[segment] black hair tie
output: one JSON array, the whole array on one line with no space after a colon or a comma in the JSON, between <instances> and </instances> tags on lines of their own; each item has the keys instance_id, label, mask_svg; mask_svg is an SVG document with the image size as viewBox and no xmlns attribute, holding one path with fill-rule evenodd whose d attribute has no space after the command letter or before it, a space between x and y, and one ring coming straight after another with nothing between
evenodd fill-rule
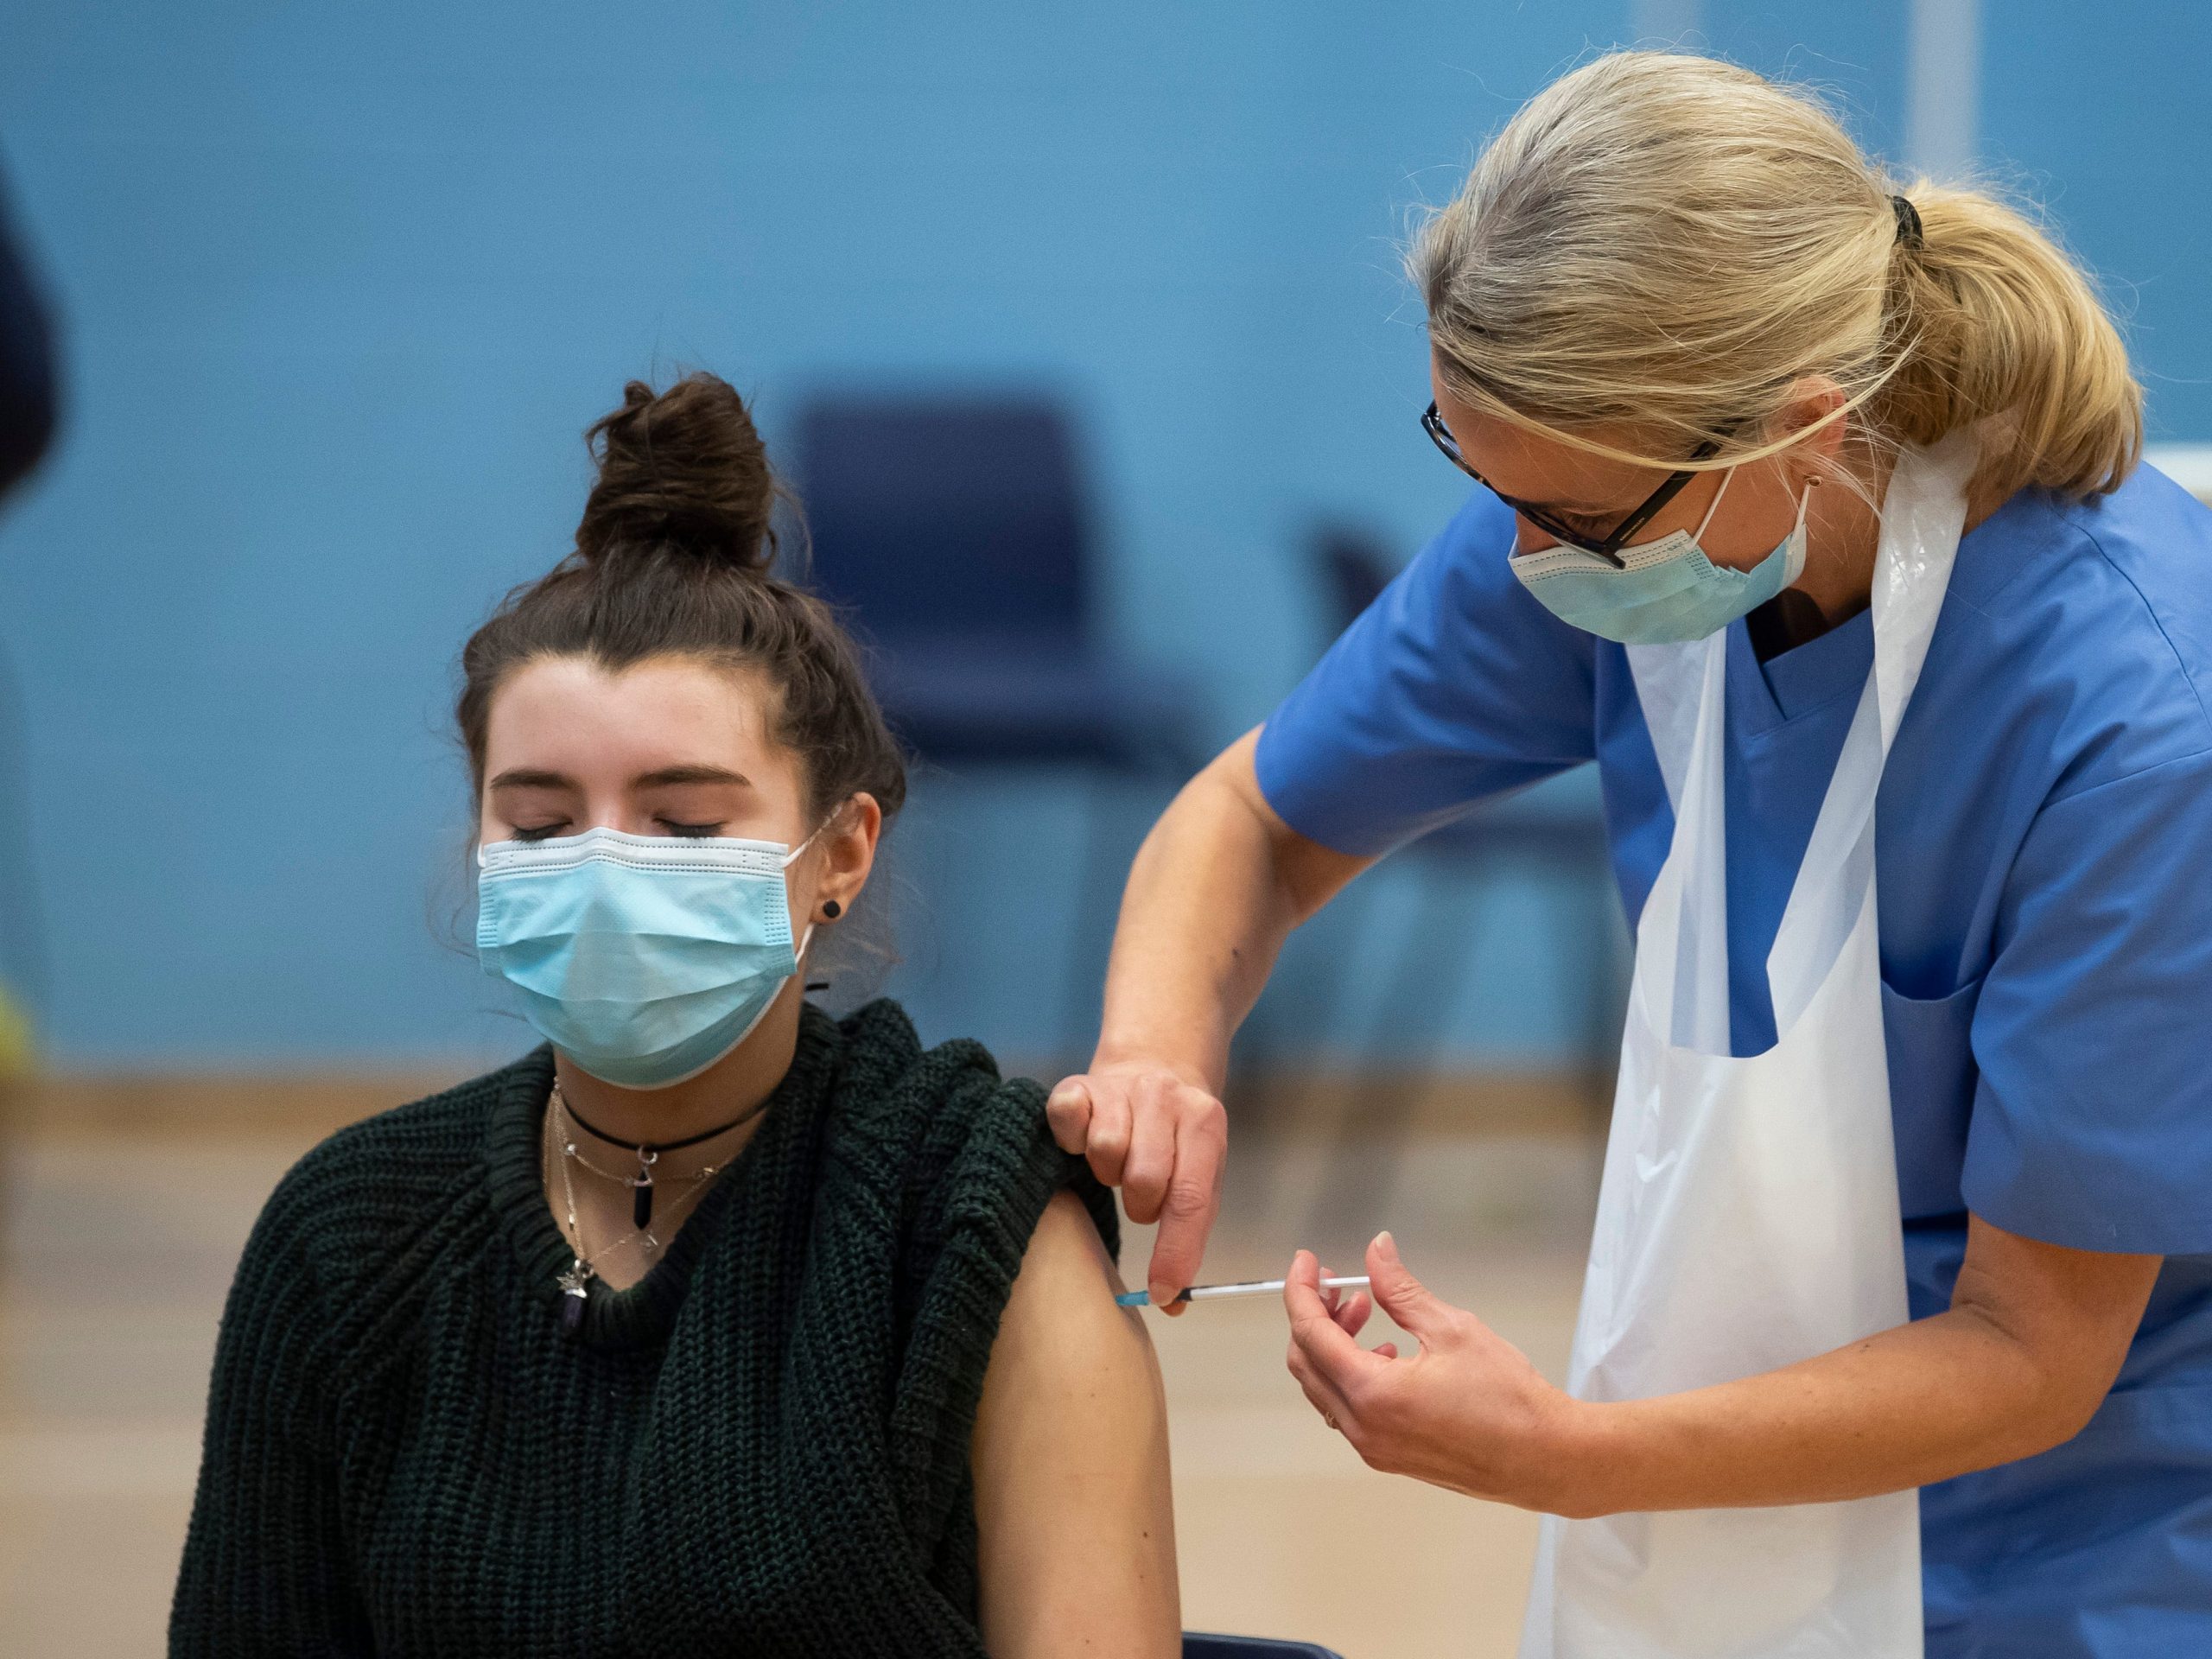
<instances>
[{"instance_id":1,"label":"black hair tie","mask_svg":"<svg viewBox=\"0 0 2212 1659\"><path fill-rule=\"evenodd\" d=\"M1920 213L1913 203L1901 194L1890 197L1895 216L1897 227L1896 242L1910 251L1918 251L1924 246L1924 231Z\"/></svg>"}]
</instances>

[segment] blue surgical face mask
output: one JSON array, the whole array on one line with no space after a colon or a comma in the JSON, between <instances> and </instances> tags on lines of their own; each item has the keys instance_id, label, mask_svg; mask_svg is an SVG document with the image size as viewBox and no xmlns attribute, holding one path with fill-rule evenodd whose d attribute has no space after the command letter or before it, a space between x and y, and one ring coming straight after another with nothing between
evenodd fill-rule
<instances>
[{"instance_id":1,"label":"blue surgical face mask","mask_svg":"<svg viewBox=\"0 0 2212 1659\"><path fill-rule=\"evenodd\" d=\"M797 968L812 928L793 949L785 870L806 848L741 839L641 836L597 827L581 835L538 842L495 842L480 849L479 959L486 972L507 979L519 990L527 1018L542 1035L588 1074L627 1089L658 1089L683 1081L721 1058L750 1034Z\"/></svg>"},{"instance_id":2,"label":"blue surgical face mask","mask_svg":"<svg viewBox=\"0 0 2212 1659\"><path fill-rule=\"evenodd\" d=\"M1751 569L1741 570L1713 565L1699 543L1733 474L1732 467L1695 532L1681 530L1617 550L1622 566L1583 548L1562 544L1511 557L1510 566L1529 592L1568 624L1611 640L1634 645L1693 641L1713 634L1794 583L1803 570L1807 539L1805 517L1810 486L1801 496L1795 528L1783 542Z\"/></svg>"}]
</instances>

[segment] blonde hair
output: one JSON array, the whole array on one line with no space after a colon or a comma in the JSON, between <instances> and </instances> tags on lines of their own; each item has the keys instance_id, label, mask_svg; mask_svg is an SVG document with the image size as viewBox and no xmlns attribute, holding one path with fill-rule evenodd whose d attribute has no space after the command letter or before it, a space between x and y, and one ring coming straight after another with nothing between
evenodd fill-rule
<instances>
[{"instance_id":1,"label":"blonde hair","mask_svg":"<svg viewBox=\"0 0 2212 1659\"><path fill-rule=\"evenodd\" d=\"M1440 378L1459 400L1596 454L1649 465L1718 468L1778 452L1802 436L1776 423L1802 377L1825 374L1841 385L1856 431L1873 447L1930 443L1959 427L1980 423L1982 454L1973 489L1993 503L2030 484L2081 497L2115 489L2137 461L2142 443L2141 395L2117 330L2083 275L2042 230L1986 193L1919 181L1904 188L1872 166L1816 97L1708 58L1628 51L1601 57L1556 81L1524 106L1486 149L1459 194L1420 230L1408 265L1424 297ZM1588 435L1605 424L1650 434L1656 455L1616 448ZM1709 442L1708 459L1682 460Z\"/></svg>"}]
</instances>

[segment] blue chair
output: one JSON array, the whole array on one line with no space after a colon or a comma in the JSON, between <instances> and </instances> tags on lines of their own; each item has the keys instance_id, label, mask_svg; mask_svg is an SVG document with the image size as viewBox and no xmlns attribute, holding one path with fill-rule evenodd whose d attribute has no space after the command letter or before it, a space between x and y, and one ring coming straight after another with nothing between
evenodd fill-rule
<instances>
[{"instance_id":1,"label":"blue chair","mask_svg":"<svg viewBox=\"0 0 2212 1659\"><path fill-rule=\"evenodd\" d=\"M1075 443L1065 413L1043 398L818 400L801 415L798 469L811 538L814 585L850 613L874 652L875 687L895 728L924 760L940 766L1077 761L1134 774L1174 775L1195 768L1194 709L1186 687L1117 661L1102 649L1094 620L1094 540Z\"/></svg>"},{"instance_id":2,"label":"blue chair","mask_svg":"<svg viewBox=\"0 0 2212 1659\"><path fill-rule=\"evenodd\" d=\"M1081 766L1091 783L1070 972L1058 1036L1068 1060L1086 1059L1105 950L1131 848L1115 831L1101 785L1135 781L1156 795L1179 784L1204 761L1194 699L1185 683L1121 662L1103 647L1095 617L1096 544L1077 444L1065 413L1046 397L822 398L801 412L797 468L811 542L813 585L844 610L868 652L870 676L893 729L930 769L953 773L1019 766Z\"/></svg>"},{"instance_id":3,"label":"blue chair","mask_svg":"<svg viewBox=\"0 0 2212 1659\"><path fill-rule=\"evenodd\" d=\"M1183 1640L1183 1659L1341 1659L1334 1651L1315 1644L1293 1641L1185 1632Z\"/></svg>"}]
</instances>

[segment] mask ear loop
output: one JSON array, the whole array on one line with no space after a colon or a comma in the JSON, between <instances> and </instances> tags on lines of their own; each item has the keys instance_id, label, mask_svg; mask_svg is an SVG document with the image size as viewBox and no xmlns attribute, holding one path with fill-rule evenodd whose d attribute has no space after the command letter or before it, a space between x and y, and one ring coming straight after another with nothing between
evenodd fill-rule
<instances>
[{"instance_id":1,"label":"mask ear loop","mask_svg":"<svg viewBox=\"0 0 2212 1659\"><path fill-rule=\"evenodd\" d=\"M1811 492L1821 481L1818 474L1809 474L1801 494L1789 542L1792 552L1786 571L1784 586L1793 585L1802 572L1808 551L1804 533ZM1732 467L1724 474L1722 484L1692 536L1693 541L1701 544L1703 536L1726 492L1736 468Z\"/></svg>"},{"instance_id":2,"label":"mask ear loop","mask_svg":"<svg viewBox=\"0 0 2212 1659\"><path fill-rule=\"evenodd\" d=\"M804 841L785 855L781 861L782 868L788 869L837 818L851 798L849 797L830 810Z\"/></svg>"},{"instance_id":3,"label":"mask ear loop","mask_svg":"<svg viewBox=\"0 0 2212 1659\"><path fill-rule=\"evenodd\" d=\"M1726 492L1737 468L1732 466L1724 472L1721 484L1707 510L1693 533L1692 539L1700 543L1703 536Z\"/></svg>"},{"instance_id":4,"label":"mask ear loop","mask_svg":"<svg viewBox=\"0 0 2212 1659\"><path fill-rule=\"evenodd\" d=\"M786 871L819 836L836 816L834 810L804 841L785 855L779 864ZM794 959L799 970L803 971L807 951L817 925L810 918L794 950ZM822 982L817 985L806 985L804 989L826 988L828 982Z\"/></svg>"},{"instance_id":5,"label":"mask ear loop","mask_svg":"<svg viewBox=\"0 0 2212 1659\"><path fill-rule=\"evenodd\" d=\"M1810 496L1814 489L1821 481L1818 474L1809 474L1802 492L1795 524L1789 540L1790 555L1785 565L1784 587L1793 586L1802 574L1808 554L1808 539L1806 534L1806 524Z\"/></svg>"}]
</instances>

